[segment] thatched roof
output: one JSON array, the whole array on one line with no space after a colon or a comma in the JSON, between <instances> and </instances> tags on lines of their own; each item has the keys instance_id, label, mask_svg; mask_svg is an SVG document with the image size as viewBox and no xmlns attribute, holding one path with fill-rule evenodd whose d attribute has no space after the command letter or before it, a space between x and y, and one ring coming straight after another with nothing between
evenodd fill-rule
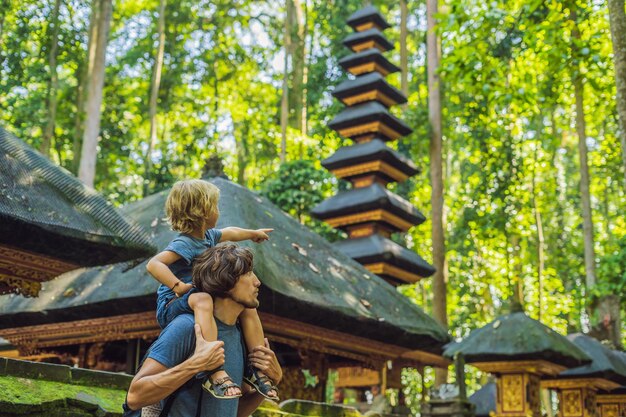
<instances>
[{"instance_id":1,"label":"thatched roof","mask_svg":"<svg viewBox=\"0 0 626 417\"><path fill-rule=\"evenodd\" d=\"M347 36L343 41L343 43L346 47L351 48L355 45L365 42L371 41L375 41L384 51L388 51L393 49L393 44L387 40L380 30L374 28L359 32L353 33Z\"/></svg>"},{"instance_id":2,"label":"thatched roof","mask_svg":"<svg viewBox=\"0 0 626 417\"><path fill-rule=\"evenodd\" d=\"M373 101L348 107L341 111L328 125L331 128L338 131L342 129L353 127L374 122L380 122L386 125L403 136L409 135L413 130L404 122L395 116L391 114L387 108L378 102ZM381 133L378 134L382 139L385 135Z\"/></svg>"},{"instance_id":3,"label":"thatched roof","mask_svg":"<svg viewBox=\"0 0 626 417\"><path fill-rule=\"evenodd\" d=\"M568 339L582 350L592 359L591 363L583 366L566 370L560 373L557 378L579 378L583 377L596 378L603 378L626 386L626 363L620 358L616 352L603 345L597 340L589 336L580 333L572 334L567 336Z\"/></svg>"},{"instance_id":4,"label":"thatched roof","mask_svg":"<svg viewBox=\"0 0 626 417\"><path fill-rule=\"evenodd\" d=\"M570 368L580 366L590 362L589 357L578 347L563 336L536 320L532 319L522 312L518 312L502 316L481 328L473 331L461 342L448 344L443 355L452 359L456 353L462 353L467 363L524 360L543 360Z\"/></svg>"},{"instance_id":5,"label":"thatched roof","mask_svg":"<svg viewBox=\"0 0 626 417\"><path fill-rule=\"evenodd\" d=\"M469 401L475 405L475 417L489 417L493 411L494 414L496 410L496 394L497 396L496 385L494 382L489 382L483 386L477 391L469 397Z\"/></svg>"},{"instance_id":6,"label":"thatched roof","mask_svg":"<svg viewBox=\"0 0 626 417\"><path fill-rule=\"evenodd\" d=\"M81 266L92 266L150 256L156 249L144 230L117 210L101 196L64 169L57 166L10 133L0 127L0 244L18 248Z\"/></svg>"},{"instance_id":7,"label":"thatched roof","mask_svg":"<svg viewBox=\"0 0 626 417\"><path fill-rule=\"evenodd\" d=\"M438 353L449 338L446 331L407 298L400 294L390 285L335 249L331 244L296 221L270 202L247 189L221 178L210 180L221 189L219 228L231 225L248 228L272 227L271 240L262 244L244 243L252 248L255 254L255 271L263 283L260 295L261 311L343 332L405 347ZM88 269L81 272L67 274L45 285L38 300L26 300L7 297L0 298L0 327L4 328L147 311L155 308L156 281L148 275L144 262L135 265L126 263ZM175 236L164 219L164 205L167 190L127 206L123 211L149 230L161 249Z\"/></svg>"},{"instance_id":8,"label":"thatched roof","mask_svg":"<svg viewBox=\"0 0 626 417\"><path fill-rule=\"evenodd\" d=\"M368 22L373 22L382 29L390 27L389 23L385 20L381 13L373 6L370 5L359 10L354 13L348 18L347 23L353 28Z\"/></svg>"},{"instance_id":9,"label":"thatched roof","mask_svg":"<svg viewBox=\"0 0 626 417\"><path fill-rule=\"evenodd\" d=\"M374 161L380 161L385 162L409 177L416 174L420 171L411 160L398 152L390 148L380 139L376 138L367 142L339 148L334 154L322 161L322 166L331 171L333 170Z\"/></svg>"},{"instance_id":10,"label":"thatched roof","mask_svg":"<svg viewBox=\"0 0 626 417\"><path fill-rule=\"evenodd\" d=\"M333 91L332 94L337 99L341 100L361 94L370 91L375 90L380 92L392 100L396 104L403 104L407 102L407 99L402 92L389 84L382 75L376 72L372 72L364 75L359 76L354 79L348 79L339 84ZM388 106L385 102L381 102L381 104Z\"/></svg>"},{"instance_id":11,"label":"thatched roof","mask_svg":"<svg viewBox=\"0 0 626 417\"><path fill-rule=\"evenodd\" d=\"M354 188L341 192L317 205L310 213L316 217L323 220L336 217L360 213L369 210L383 209L397 216L413 225L417 225L423 223L425 219L424 215L408 201L388 190L378 183L374 183L366 187Z\"/></svg>"},{"instance_id":12,"label":"thatched roof","mask_svg":"<svg viewBox=\"0 0 626 417\"><path fill-rule=\"evenodd\" d=\"M335 243L335 246L343 253L363 264L371 264L380 262L384 262L406 271L420 275L422 277L428 277L432 275L436 272L435 268L414 251L408 249L389 239L376 234L367 237L352 239L348 239Z\"/></svg>"},{"instance_id":13,"label":"thatched roof","mask_svg":"<svg viewBox=\"0 0 626 417\"><path fill-rule=\"evenodd\" d=\"M347 71L351 68L370 63L375 63L389 73L399 72L401 69L392 63L383 55L379 49L375 48L369 48L360 52L349 55L340 59L338 62L343 69Z\"/></svg>"}]
</instances>

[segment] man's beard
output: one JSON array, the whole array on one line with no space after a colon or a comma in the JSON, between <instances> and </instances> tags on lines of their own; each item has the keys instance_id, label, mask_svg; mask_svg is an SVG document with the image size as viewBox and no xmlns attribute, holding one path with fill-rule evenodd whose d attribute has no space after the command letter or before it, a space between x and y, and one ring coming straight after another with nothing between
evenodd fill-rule
<instances>
[{"instance_id":1,"label":"man's beard","mask_svg":"<svg viewBox=\"0 0 626 417\"><path fill-rule=\"evenodd\" d=\"M231 295L231 299L245 308L254 309L259 307L259 303L258 299L255 298L254 300L250 301L246 301L235 297Z\"/></svg>"}]
</instances>

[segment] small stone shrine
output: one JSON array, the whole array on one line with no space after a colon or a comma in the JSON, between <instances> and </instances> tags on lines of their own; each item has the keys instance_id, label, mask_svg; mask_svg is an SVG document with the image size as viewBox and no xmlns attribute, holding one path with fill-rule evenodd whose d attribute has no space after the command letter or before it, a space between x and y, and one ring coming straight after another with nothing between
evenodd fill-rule
<instances>
[{"instance_id":1,"label":"small stone shrine","mask_svg":"<svg viewBox=\"0 0 626 417\"><path fill-rule=\"evenodd\" d=\"M626 387L623 386L609 391L599 391L596 397L596 403L599 411L598 415L601 417L622 417L626 416Z\"/></svg>"},{"instance_id":2,"label":"small stone shrine","mask_svg":"<svg viewBox=\"0 0 626 417\"><path fill-rule=\"evenodd\" d=\"M472 331L468 337L461 342L448 345L443 355L452 359L456 354L463 354L467 363L483 371L493 374L496 378L497 401L495 416L500 417L541 417L540 402L540 380L547 376L555 376L566 369L581 366L591 362L588 356L569 340L541 323L528 317L522 312L516 312L498 318L480 329Z\"/></svg>"},{"instance_id":3,"label":"small stone shrine","mask_svg":"<svg viewBox=\"0 0 626 417\"><path fill-rule=\"evenodd\" d=\"M583 366L566 370L555 377L543 380L541 384L543 388L556 390L559 398L559 412L562 417L597 417L599 412L596 394L598 390L611 390L617 388L622 384L626 383L626 366L616 354L597 340L583 334L573 334L566 337L577 346L591 358L592 362Z\"/></svg>"},{"instance_id":4,"label":"small stone shrine","mask_svg":"<svg viewBox=\"0 0 626 417\"><path fill-rule=\"evenodd\" d=\"M394 48L381 32L390 26L374 7L368 6L354 13L346 22L356 31L345 38L343 44L354 52L339 61L340 65L356 78L348 79L337 86L332 95L347 106L328 125L342 136L352 139L354 145L340 148L337 152L322 162L323 166L339 178L349 181L352 185L351 189L341 192L323 202L313 209L312 214L335 228L345 231L350 239L335 244L338 249L393 285L415 282L434 273L434 268L413 251L407 249L389 239L393 232L406 232L413 226L425 222L425 217L407 201L386 188L388 183L404 181L419 172L414 163L385 144L412 133L412 129L388 111L391 106L406 103L406 97L384 79L389 74L400 70L381 54Z\"/></svg>"},{"instance_id":5,"label":"small stone shrine","mask_svg":"<svg viewBox=\"0 0 626 417\"><path fill-rule=\"evenodd\" d=\"M622 386L615 389L598 391L596 398L596 402L598 406L600 417L626 417L626 386ZM622 364L626 365L626 353L622 351L618 351L614 350L613 353L618 357Z\"/></svg>"}]
</instances>

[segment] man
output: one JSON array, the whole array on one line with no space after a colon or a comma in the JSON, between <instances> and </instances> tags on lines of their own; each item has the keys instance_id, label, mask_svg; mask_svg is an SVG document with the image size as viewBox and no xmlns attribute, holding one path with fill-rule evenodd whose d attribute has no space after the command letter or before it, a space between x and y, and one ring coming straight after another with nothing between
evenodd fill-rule
<instances>
[{"instance_id":1,"label":"man","mask_svg":"<svg viewBox=\"0 0 626 417\"><path fill-rule=\"evenodd\" d=\"M262 396L253 391L244 389L244 395L238 399L216 399L207 393L202 393L201 379L195 378L196 374L214 369L223 364L226 371L237 384L241 385L244 368L244 347L240 331L236 324L239 316L246 308L258 308L258 294L260 282L252 270L252 254L249 250L231 244L208 249L198 258L194 267L194 283L196 287L209 292L214 296L214 314L218 327L218 342L207 342L202 338L199 325L195 324L193 316L186 314L176 317L163 331L151 347L147 358L131 383L126 401L132 410L159 402L179 390L169 412L169 417L195 417L198 408L202 417L240 417L249 416L263 400ZM282 371L274 353L267 346L254 349L249 356L250 362L277 383L282 379Z\"/></svg>"}]
</instances>

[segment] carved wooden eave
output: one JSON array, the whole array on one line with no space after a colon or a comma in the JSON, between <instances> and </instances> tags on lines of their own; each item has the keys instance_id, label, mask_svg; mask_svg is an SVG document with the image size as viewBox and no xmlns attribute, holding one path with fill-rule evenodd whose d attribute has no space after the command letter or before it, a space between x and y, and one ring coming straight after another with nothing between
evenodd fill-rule
<instances>
[{"instance_id":1,"label":"carved wooden eave","mask_svg":"<svg viewBox=\"0 0 626 417\"><path fill-rule=\"evenodd\" d=\"M332 217L325 219L326 223L335 228L342 229L350 226L373 222L379 222L396 231L407 232L414 224L395 215L384 209L377 209L368 211L336 217Z\"/></svg>"},{"instance_id":2,"label":"carved wooden eave","mask_svg":"<svg viewBox=\"0 0 626 417\"><path fill-rule=\"evenodd\" d=\"M620 385L612 381L602 378L570 378L566 379L541 380L541 387L545 389L554 389L558 390L567 389L584 388L598 390L611 390L619 387Z\"/></svg>"},{"instance_id":3,"label":"carved wooden eave","mask_svg":"<svg viewBox=\"0 0 626 417\"><path fill-rule=\"evenodd\" d=\"M336 177L348 180L350 180L370 174L374 174L377 178L368 179L360 182L356 181L355 187L363 186L367 186L373 183L374 179L385 184L390 181L403 182L410 176L383 161L371 161L332 170L331 171Z\"/></svg>"},{"instance_id":4,"label":"carved wooden eave","mask_svg":"<svg viewBox=\"0 0 626 417\"><path fill-rule=\"evenodd\" d=\"M526 373L538 375L548 375L555 376L566 369L566 367L543 360L527 360L525 361L509 361L487 362L474 362L470 364L484 372L488 372L496 375L500 374L515 373Z\"/></svg>"},{"instance_id":5,"label":"carved wooden eave","mask_svg":"<svg viewBox=\"0 0 626 417\"><path fill-rule=\"evenodd\" d=\"M313 351L341 357L377 367L387 360L403 359L413 366L421 366L425 365L447 367L450 362L441 356L432 353L420 351L412 351L406 348L361 337L347 334L261 312L260 316L266 333L270 340L288 345L299 351ZM155 312L144 312L110 317L5 329L0 330L0 335L19 348L23 354L31 354L41 348L142 338L149 339L157 337L160 331L155 318Z\"/></svg>"},{"instance_id":6,"label":"carved wooden eave","mask_svg":"<svg viewBox=\"0 0 626 417\"><path fill-rule=\"evenodd\" d=\"M560 414L566 416L597 417L601 409L597 400L597 390L611 390L619 387L619 384L603 378L583 378L565 378L541 381L541 387L543 388L556 390L558 394ZM618 417L617 415L612 417Z\"/></svg>"},{"instance_id":7,"label":"carved wooden eave","mask_svg":"<svg viewBox=\"0 0 626 417\"><path fill-rule=\"evenodd\" d=\"M47 256L4 245L0 245L0 294L14 293L29 297L34 297L38 296L42 282L48 281L64 273L78 268L79 266Z\"/></svg>"},{"instance_id":8,"label":"carved wooden eave","mask_svg":"<svg viewBox=\"0 0 626 417\"><path fill-rule=\"evenodd\" d=\"M389 281L393 285L412 283L416 283L425 278L425 277L410 271L407 271L385 262L377 262L379 263L367 264L362 265L371 272L380 276Z\"/></svg>"}]
</instances>

